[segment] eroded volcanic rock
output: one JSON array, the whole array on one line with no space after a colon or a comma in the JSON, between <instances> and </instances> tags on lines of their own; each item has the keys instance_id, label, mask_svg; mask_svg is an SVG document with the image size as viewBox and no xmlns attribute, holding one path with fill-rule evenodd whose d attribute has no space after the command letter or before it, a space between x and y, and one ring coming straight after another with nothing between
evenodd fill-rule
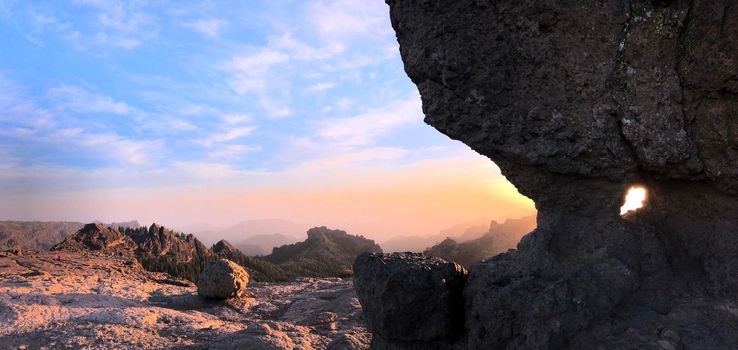
<instances>
[{"instance_id":1,"label":"eroded volcanic rock","mask_svg":"<svg viewBox=\"0 0 738 350\"><path fill-rule=\"evenodd\" d=\"M67 237L60 243L55 245L50 249L53 251L97 251L106 254L132 256L137 244L126 235L120 232L115 228L106 228L102 223L91 223L86 225L74 234Z\"/></svg>"},{"instance_id":2,"label":"eroded volcanic rock","mask_svg":"<svg viewBox=\"0 0 738 350\"><path fill-rule=\"evenodd\" d=\"M249 274L239 265L227 259L219 259L206 264L199 276L197 285L198 289L198 294L206 298L223 299L242 296L250 281Z\"/></svg>"},{"instance_id":3,"label":"eroded volcanic rock","mask_svg":"<svg viewBox=\"0 0 738 350\"><path fill-rule=\"evenodd\" d=\"M447 1L387 0L406 71L420 91L427 123L492 159L520 192L537 202L538 227L518 244L518 249L472 267L464 289L465 336L455 345L467 348L522 349L668 349L721 349L738 347L736 313L718 310L735 310L738 291L738 134L738 6L723 2L695 0L663 1ZM618 214L625 189L634 184L644 184L650 193L645 208L623 218Z\"/></svg>"},{"instance_id":4,"label":"eroded volcanic rock","mask_svg":"<svg viewBox=\"0 0 738 350\"><path fill-rule=\"evenodd\" d=\"M377 335L375 347L381 347L408 342L417 343L417 348L449 347L445 340L452 340L461 334L463 322L462 300L461 295L467 272L463 267L455 263L417 253L364 253L357 258L354 264L354 281L368 327Z\"/></svg>"}]
</instances>

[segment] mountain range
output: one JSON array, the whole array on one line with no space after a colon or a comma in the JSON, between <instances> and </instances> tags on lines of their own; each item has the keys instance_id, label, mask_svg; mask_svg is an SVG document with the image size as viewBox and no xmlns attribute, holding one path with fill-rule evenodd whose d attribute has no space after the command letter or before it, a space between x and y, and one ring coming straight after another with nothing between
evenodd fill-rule
<instances>
[{"instance_id":1,"label":"mountain range","mask_svg":"<svg viewBox=\"0 0 738 350\"><path fill-rule=\"evenodd\" d=\"M356 256L363 252L381 252L381 248L373 241L360 236L350 235L344 231L318 227L308 230L306 241L274 248L272 254L261 256L250 256L242 252L234 245L225 240L221 240L209 248L193 235L176 232L155 223L148 227L107 227L99 223L90 223L52 247L53 251L71 251L90 252L97 254L123 256L135 256L147 270L164 272L194 281L206 262L215 258L227 258L241 265L249 271L257 281L285 281L300 277L343 277L352 275L351 265Z\"/></svg>"},{"instance_id":2,"label":"mountain range","mask_svg":"<svg viewBox=\"0 0 738 350\"><path fill-rule=\"evenodd\" d=\"M57 221L42 222L38 221L0 221L0 249L16 249L18 248L36 250L48 250L54 245L60 242L69 235L73 234L83 228L86 224L79 222ZM122 227L137 227L141 225L134 219L133 221L107 224L103 226Z\"/></svg>"}]
</instances>

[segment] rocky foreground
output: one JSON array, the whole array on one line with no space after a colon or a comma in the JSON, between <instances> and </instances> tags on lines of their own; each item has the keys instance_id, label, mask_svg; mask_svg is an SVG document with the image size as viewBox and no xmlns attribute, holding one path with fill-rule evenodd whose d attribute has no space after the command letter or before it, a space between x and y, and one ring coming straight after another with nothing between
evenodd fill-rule
<instances>
[{"instance_id":1,"label":"rocky foreground","mask_svg":"<svg viewBox=\"0 0 738 350\"><path fill-rule=\"evenodd\" d=\"M366 349L371 338L360 319L361 311L351 280L333 279L303 279L290 283L251 283L243 297L221 301L208 300L198 296L196 287L188 281L177 279L165 274L144 271L135 259L104 257L89 253L67 252L40 252L21 255L0 252L0 342L3 348L34 349L84 348L91 349L135 348L214 349Z\"/></svg>"}]
</instances>

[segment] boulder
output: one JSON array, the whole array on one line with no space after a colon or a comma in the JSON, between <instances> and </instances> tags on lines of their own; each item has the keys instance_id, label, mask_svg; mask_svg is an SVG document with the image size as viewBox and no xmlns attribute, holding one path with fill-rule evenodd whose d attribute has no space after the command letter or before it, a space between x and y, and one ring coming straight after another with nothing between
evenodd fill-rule
<instances>
[{"instance_id":1,"label":"boulder","mask_svg":"<svg viewBox=\"0 0 738 350\"><path fill-rule=\"evenodd\" d=\"M199 276L197 286L199 295L206 298L221 299L236 297L241 297L250 280L249 275L241 266L227 259L220 259L208 263L203 269Z\"/></svg>"},{"instance_id":2,"label":"boulder","mask_svg":"<svg viewBox=\"0 0 738 350\"><path fill-rule=\"evenodd\" d=\"M354 264L354 282L368 327L375 335L374 343L414 342L425 343L430 349L436 340L453 338L461 334L463 318L461 295L467 273L463 267L455 263L417 253L364 253L357 258Z\"/></svg>"}]
</instances>

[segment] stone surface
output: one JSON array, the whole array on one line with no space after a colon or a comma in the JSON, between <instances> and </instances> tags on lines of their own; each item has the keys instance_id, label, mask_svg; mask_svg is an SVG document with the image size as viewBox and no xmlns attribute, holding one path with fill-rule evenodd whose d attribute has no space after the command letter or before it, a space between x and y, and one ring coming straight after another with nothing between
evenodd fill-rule
<instances>
[{"instance_id":1,"label":"stone surface","mask_svg":"<svg viewBox=\"0 0 738 350\"><path fill-rule=\"evenodd\" d=\"M215 302L199 297L194 286L165 274L147 272L127 258L101 256L86 252L60 252L31 253L21 256L0 252L0 342L2 348L15 349L233 349L324 349L335 340L337 345L346 339L353 339L357 347L336 349L366 350L370 337L360 318L361 310L350 280L332 279L302 279L289 283L251 283L244 297ZM336 315L335 330L326 329L322 324L315 325L313 320L321 320L326 313Z\"/></svg>"},{"instance_id":2,"label":"stone surface","mask_svg":"<svg viewBox=\"0 0 738 350\"><path fill-rule=\"evenodd\" d=\"M428 348L440 346L444 344L436 344L436 340L451 339L461 334L463 318L461 293L466 275L466 270L458 264L416 253L394 253L390 254L366 253L359 256L354 264L354 280L367 324L375 335L375 341L389 344L407 342L417 342Z\"/></svg>"},{"instance_id":3,"label":"stone surface","mask_svg":"<svg viewBox=\"0 0 738 350\"><path fill-rule=\"evenodd\" d=\"M207 263L199 275L197 286L199 295L207 298L222 299L242 296L250 281L249 274L239 265L227 259L219 259L214 261Z\"/></svg>"},{"instance_id":4,"label":"stone surface","mask_svg":"<svg viewBox=\"0 0 738 350\"><path fill-rule=\"evenodd\" d=\"M516 250L472 266L464 291L464 336L454 345L467 348L521 349L648 349L718 349L738 347L735 313L731 312L738 289L738 183L737 128L738 7L722 2L698 0L658 1L537 1L461 1L387 0L407 74L419 88L427 123L492 159L520 192L537 202L538 228L524 238ZM618 214L625 190L633 184L645 185L650 193L645 208L622 217ZM666 327L680 338L662 333ZM415 348L418 343L406 343L403 348ZM376 300L379 308L391 301Z\"/></svg>"}]
</instances>

